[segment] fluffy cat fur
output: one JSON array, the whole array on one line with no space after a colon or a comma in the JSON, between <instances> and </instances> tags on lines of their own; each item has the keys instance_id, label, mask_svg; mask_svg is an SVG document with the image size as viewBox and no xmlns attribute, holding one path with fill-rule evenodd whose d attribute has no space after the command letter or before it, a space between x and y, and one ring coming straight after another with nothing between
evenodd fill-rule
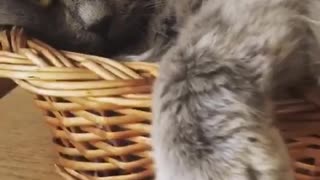
<instances>
[{"instance_id":1,"label":"fluffy cat fur","mask_svg":"<svg viewBox=\"0 0 320 180\"><path fill-rule=\"evenodd\" d=\"M102 47L102 52L108 48L105 40L114 39L121 39L124 44L131 42L129 48L136 46L141 47L132 51L141 55L127 57L142 60L152 60L160 62L160 75L155 84L153 99L153 121L152 136L157 180L290 180L294 179L286 146L273 122L270 101L273 96L285 88L305 83L305 79L319 80L319 38L320 2L316 0L153 0L137 1L115 0L89 1L100 5L87 7L88 0L71 1L71 0L60 1L46 14L35 6L16 0L0 0L6 2L6 6L0 4L0 24L16 23L42 33L45 38L59 37L65 43L75 38L79 46L69 45L81 51L88 45L93 52ZM131 32L131 28L140 29L145 38L139 37L139 41L127 41L119 38ZM28 7L28 11L19 12L8 11L8 7L17 7L17 4ZM80 8L98 9L96 19ZM33 15L38 21L29 22L25 16L35 9ZM62 7L60 19L51 21L57 15L54 7ZM13 13L22 17L18 19L6 19L1 17L11 17ZM42 31L56 26L61 27L55 32ZM48 26L40 27L36 26L47 20L51 20ZM117 46L121 53L126 54L126 48ZM125 25L131 20L136 20L137 24ZM129 5L142 11L130 11ZM103 32L96 33L97 21L99 28ZM146 17L141 19L136 17Z\"/></svg>"},{"instance_id":2,"label":"fluffy cat fur","mask_svg":"<svg viewBox=\"0 0 320 180\"><path fill-rule=\"evenodd\" d=\"M153 121L152 138L156 168L156 180L290 180L294 179L287 150L278 130L273 123L270 102L271 97L280 89L305 83L305 79L311 77L319 79L319 30L319 21L320 2L314 0L180 0L162 0L160 13L156 16L152 26L153 32L150 57L160 57L160 75L155 84L153 100ZM166 31L172 34L168 40ZM170 26L165 25L169 21Z\"/></svg>"}]
</instances>

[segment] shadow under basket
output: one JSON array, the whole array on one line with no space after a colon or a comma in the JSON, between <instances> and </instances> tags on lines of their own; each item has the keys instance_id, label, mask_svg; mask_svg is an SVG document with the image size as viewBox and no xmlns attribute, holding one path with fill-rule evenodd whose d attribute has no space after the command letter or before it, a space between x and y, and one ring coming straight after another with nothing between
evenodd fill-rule
<instances>
[{"instance_id":1,"label":"shadow under basket","mask_svg":"<svg viewBox=\"0 0 320 180\"><path fill-rule=\"evenodd\" d=\"M25 36L22 29L14 28L9 31L0 32L0 76L14 80L19 86L33 93L35 103L44 113L44 117L52 133L55 150L57 155L56 164L57 172L67 180L135 180L154 179L154 169L151 152L151 145L149 136L151 125L151 92L153 82L157 75L157 68L156 64L137 62L119 62L95 56L57 50L41 41ZM277 122L289 149L298 180L320 180L320 97L315 89L303 91L301 98L289 99L279 102L275 102Z\"/></svg>"}]
</instances>

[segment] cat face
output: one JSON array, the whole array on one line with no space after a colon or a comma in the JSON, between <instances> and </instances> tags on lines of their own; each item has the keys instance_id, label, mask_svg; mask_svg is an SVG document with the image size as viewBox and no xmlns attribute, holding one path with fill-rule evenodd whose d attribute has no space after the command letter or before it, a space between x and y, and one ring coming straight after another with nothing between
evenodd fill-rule
<instances>
[{"instance_id":1,"label":"cat face","mask_svg":"<svg viewBox=\"0 0 320 180\"><path fill-rule=\"evenodd\" d=\"M106 39L106 43L111 43L119 49L126 44L120 44L123 42L128 43L131 41L136 41L142 35L148 20L153 11L152 8L152 2L155 0L59 0L64 6L66 11L72 16L72 20L77 22L84 30L96 33Z\"/></svg>"},{"instance_id":2,"label":"cat face","mask_svg":"<svg viewBox=\"0 0 320 180\"><path fill-rule=\"evenodd\" d=\"M79 43L77 44L72 44L71 48L65 47L69 49L82 51L86 49L87 45L95 47L100 44L97 49L102 49L109 52L106 54L115 54L118 52L128 48L133 43L139 41L147 29L147 24L149 19L153 12L153 0L28 0L46 9L47 14L51 17L48 23L52 21L54 27L60 27L59 30L63 32L56 36L65 38L57 39L64 49L65 41L71 42L70 37L74 43Z\"/></svg>"},{"instance_id":3,"label":"cat face","mask_svg":"<svg viewBox=\"0 0 320 180\"><path fill-rule=\"evenodd\" d=\"M131 24L130 21L144 17L148 16L152 9L155 0L29 0L45 8L52 6L57 2L63 4L66 11L72 15L75 20L79 21L85 29L90 29L95 30L100 28L105 30L106 26L110 26L111 22L120 21Z\"/></svg>"}]
</instances>

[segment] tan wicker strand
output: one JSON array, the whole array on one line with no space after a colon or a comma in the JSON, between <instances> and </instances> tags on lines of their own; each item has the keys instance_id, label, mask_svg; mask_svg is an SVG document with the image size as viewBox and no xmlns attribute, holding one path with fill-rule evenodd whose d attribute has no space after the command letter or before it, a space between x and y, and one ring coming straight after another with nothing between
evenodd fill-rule
<instances>
[{"instance_id":1,"label":"tan wicker strand","mask_svg":"<svg viewBox=\"0 0 320 180\"><path fill-rule=\"evenodd\" d=\"M44 113L44 119L47 123L52 133L55 151L58 156L56 163L56 170L65 180L141 180L152 179L154 175L151 147L150 134L152 114L150 109L152 84L154 80L158 75L158 69L156 64L137 62L120 62L92 55L57 50L49 45L36 39L27 37L19 27L6 31L0 32L0 77L10 78L23 88L35 94L34 102ZM319 89L302 88L301 96L274 102L277 124L281 130L283 136L287 142L296 174L297 180L320 180L320 100Z\"/></svg>"}]
</instances>

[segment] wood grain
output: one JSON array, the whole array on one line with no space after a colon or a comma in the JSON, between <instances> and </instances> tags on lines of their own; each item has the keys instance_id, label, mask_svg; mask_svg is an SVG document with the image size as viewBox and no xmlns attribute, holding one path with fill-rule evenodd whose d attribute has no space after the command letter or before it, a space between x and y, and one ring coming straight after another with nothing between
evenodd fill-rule
<instances>
[{"instance_id":1,"label":"wood grain","mask_svg":"<svg viewBox=\"0 0 320 180\"><path fill-rule=\"evenodd\" d=\"M51 142L50 133L43 120L40 112L35 107L32 101L32 96L20 88L17 88L8 95L0 100L0 177L1 180L63 180L55 173L53 163L54 155Z\"/></svg>"}]
</instances>

